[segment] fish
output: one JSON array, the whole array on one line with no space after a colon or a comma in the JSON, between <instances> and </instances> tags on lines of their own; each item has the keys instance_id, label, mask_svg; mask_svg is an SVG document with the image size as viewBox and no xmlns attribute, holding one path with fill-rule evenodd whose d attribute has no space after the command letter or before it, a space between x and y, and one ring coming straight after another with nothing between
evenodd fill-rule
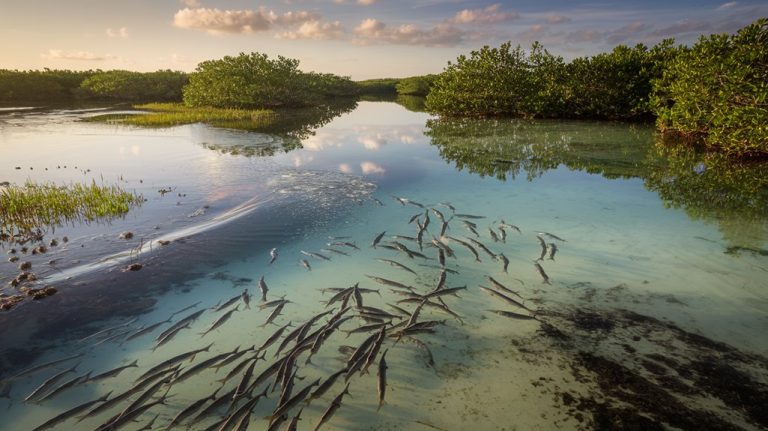
<instances>
[{"instance_id":1,"label":"fish","mask_svg":"<svg viewBox=\"0 0 768 431\"><path fill-rule=\"evenodd\" d=\"M42 395L65 376L65 375L75 371L80 364L81 363L77 363L69 369L62 371L49 378L40 385L29 394L24 400L25 402L34 401L38 396Z\"/></svg>"},{"instance_id":2,"label":"fish","mask_svg":"<svg viewBox=\"0 0 768 431\"><path fill-rule=\"evenodd\" d=\"M255 350L255 345L250 346L252 347L246 349L237 351L237 348L234 353L230 352L226 358L221 360L216 364L211 366L217 373L220 368L224 367L235 361L241 357L246 353L252 350Z\"/></svg>"},{"instance_id":3,"label":"fish","mask_svg":"<svg viewBox=\"0 0 768 431\"><path fill-rule=\"evenodd\" d=\"M133 421L136 417L140 417L142 415L148 410L160 404L165 404L166 397L165 395L157 400L143 405L133 410L126 412L113 421L106 423L99 427L96 431L108 431L116 430Z\"/></svg>"},{"instance_id":4,"label":"fish","mask_svg":"<svg viewBox=\"0 0 768 431\"><path fill-rule=\"evenodd\" d=\"M262 302L266 302L267 293L269 290L267 285L265 281L264 280L264 276L262 275L258 283L258 286L262 296L261 299Z\"/></svg>"},{"instance_id":5,"label":"fish","mask_svg":"<svg viewBox=\"0 0 768 431\"><path fill-rule=\"evenodd\" d=\"M262 309L278 306L281 304L286 304L292 302L289 300L285 300L283 295L280 299L269 301L258 305L259 310L264 310Z\"/></svg>"},{"instance_id":6,"label":"fish","mask_svg":"<svg viewBox=\"0 0 768 431\"><path fill-rule=\"evenodd\" d=\"M378 333L371 335L367 338L359 345L355 351L347 361L346 366L348 370L347 373L347 379L354 373L355 369L355 365L362 366L362 363L357 364L360 360L364 360L370 348L373 344L378 339L379 335Z\"/></svg>"},{"instance_id":7,"label":"fish","mask_svg":"<svg viewBox=\"0 0 768 431\"><path fill-rule=\"evenodd\" d=\"M311 401L318 399L328 391L333 385L340 375L347 373L348 369L344 367L343 369L335 373L330 376L321 384L318 387L305 401L307 405L311 403Z\"/></svg>"},{"instance_id":8,"label":"fish","mask_svg":"<svg viewBox=\"0 0 768 431\"><path fill-rule=\"evenodd\" d=\"M214 311L217 312L222 310L228 307L236 302L242 298L240 294L229 299L215 308Z\"/></svg>"},{"instance_id":9,"label":"fish","mask_svg":"<svg viewBox=\"0 0 768 431\"><path fill-rule=\"evenodd\" d=\"M377 245L381 240L386 233L386 231L383 231L374 238L372 242L371 247L376 248Z\"/></svg>"},{"instance_id":10,"label":"fish","mask_svg":"<svg viewBox=\"0 0 768 431\"><path fill-rule=\"evenodd\" d=\"M270 421L270 423L279 418L293 407L305 400L311 391L313 387L320 384L320 379L316 379L305 387L302 390L282 404L277 406L271 415L265 418Z\"/></svg>"},{"instance_id":11,"label":"fish","mask_svg":"<svg viewBox=\"0 0 768 431\"><path fill-rule=\"evenodd\" d=\"M331 240L340 240L349 239L352 237L348 236L328 236L327 238Z\"/></svg>"},{"instance_id":12,"label":"fish","mask_svg":"<svg viewBox=\"0 0 768 431\"><path fill-rule=\"evenodd\" d=\"M146 378L152 374L162 370L166 369L182 362L188 359L193 360L196 355L202 352L208 352L213 343L210 343L209 345L203 348L193 350L183 353L179 354L160 363L152 367L135 380L142 380Z\"/></svg>"},{"instance_id":13,"label":"fish","mask_svg":"<svg viewBox=\"0 0 768 431\"><path fill-rule=\"evenodd\" d=\"M182 382L204 370L210 368L215 364L220 361L227 358L231 355L235 355L239 353L240 345L232 351L223 353L216 355L197 364L189 368L185 368L183 373L179 374L174 380L174 384Z\"/></svg>"},{"instance_id":14,"label":"fish","mask_svg":"<svg viewBox=\"0 0 768 431\"><path fill-rule=\"evenodd\" d=\"M315 258L321 260L330 261L331 259L330 257L323 255L319 253L300 250L301 253L307 256Z\"/></svg>"},{"instance_id":15,"label":"fish","mask_svg":"<svg viewBox=\"0 0 768 431\"><path fill-rule=\"evenodd\" d=\"M446 260L445 253L443 249L438 249L438 261L441 267L445 267L446 265Z\"/></svg>"},{"instance_id":16,"label":"fish","mask_svg":"<svg viewBox=\"0 0 768 431\"><path fill-rule=\"evenodd\" d=\"M68 361L82 357L85 353L79 353L79 354L52 361L42 364L38 365L22 370L6 379L7 381L11 381L24 376L33 374L43 370Z\"/></svg>"},{"instance_id":17,"label":"fish","mask_svg":"<svg viewBox=\"0 0 768 431\"><path fill-rule=\"evenodd\" d=\"M34 428L32 431L43 431L66 421L94 405L107 400L112 393L112 390L106 394L96 399L84 403L70 409L50 419L44 423Z\"/></svg>"},{"instance_id":18,"label":"fish","mask_svg":"<svg viewBox=\"0 0 768 431\"><path fill-rule=\"evenodd\" d=\"M455 212L455 208L451 203L447 202L441 202L437 204L448 208Z\"/></svg>"},{"instance_id":19,"label":"fish","mask_svg":"<svg viewBox=\"0 0 768 431\"><path fill-rule=\"evenodd\" d=\"M180 329L188 326L207 310L203 309L189 315L183 318L167 329L158 336L154 341L159 341L167 337L172 333L177 333Z\"/></svg>"},{"instance_id":20,"label":"fish","mask_svg":"<svg viewBox=\"0 0 768 431\"><path fill-rule=\"evenodd\" d=\"M269 265L271 265L277 260L278 256L278 252L277 248L272 248L269 253L270 255L270 260L268 264Z\"/></svg>"},{"instance_id":21,"label":"fish","mask_svg":"<svg viewBox=\"0 0 768 431\"><path fill-rule=\"evenodd\" d=\"M392 196L395 200L399 202L402 206L405 206L408 201L407 199L395 196Z\"/></svg>"},{"instance_id":22,"label":"fish","mask_svg":"<svg viewBox=\"0 0 768 431\"><path fill-rule=\"evenodd\" d=\"M118 417L119 418L133 411L146 403L150 399L151 399L160 388L168 384L174 379L175 372L164 377L158 381L153 384L134 400L132 403L122 410Z\"/></svg>"},{"instance_id":23,"label":"fish","mask_svg":"<svg viewBox=\"0 0 768 431\"><path fill-rule=\"evenodd\" d=\"M474 256L476 260L476 262L481 262L479 255L473 246L467 242L451 236L445 236L445 238L458 243L468 249Z\"/></svg>"},{"instance_id":24,"label":"fish","mask_svg":"<svg viewBox=\"0 0 768 431\"><path fill-rule=\"evenodd\" d=\"M506 242L507 233L506 232L503 226L501 226L497 229L499 229L501 240L502 242Z\"/></svg>"},{"instance_id":25,"label":"fish","mask_svg":"<svg viewBox=\"0 0 768 431\"><path fill-rule=\"evenodd\" d=\"M375 203L376 203L380 206L385 206L385 204L380 200L374 197L371 199L373 199Z\"/></svg>"},{"instance_id":26,"label":"fish","mask_svg":"<svg viewBox=\"0 0 768 431\"><path fill-rule=\"evenodd\" d=\"M143 427L137 430L138 431L148 431L152 430L157 419L159 418L160 414L156 414L150 422L149 422Z\"/></svg>"},{"instance_id":27,"label":"fish","mask_svg":"<svg viewBox=\"0 0 768 431\"><path fill-rule=\"evenodd\" d=\"M231 400L236 388L233 388L228 392L222 395L213 401L210 405L206 407L202 410L193 418L189 422L188 427L192 428L191 427L204 418L210 415L215 411ZM219 423L223 423L223 419L222 421Z\"/></svg>"},{"instance_id":28,"label":"fish","mask_svg":"<svg viewBox=\"0 0 768 431\"><path fill-rule=\"evenodd\" d=\"M541 253L539 257L536 261L540 261L541 260L546 256L547 250L547 246L544 240L541 236L537 235L536 237L538 240L540 244L541 248Z\"/></svg>"},{"instance_id":29,"label":"fish","mask_svg":"<svg viewBox=\"0 0 768 431\"><path fill-rule=\"evenodd\" d=\"M385 357L388 350L387 348L382 354L381 358L379 362L378 371L378 383L377 385L379 402L378 406L377 411L379 411L385 402L386 386L386 371L388 367L386 363Z\"/></svg>"},{"instance_id":30,"label":"fish","mask_svg":"<svg viewBox=\"0 0 768 431\"><path fill-rule=\"evenodd\" d=\"M285 431L297 431L298 423L298 422L303 411L302 407L297 413L285 427Z\"/></svg>"},{"instance_id":31,"label":"fish","mask_svg":"<svg viewBox=\"0 0 768 431\"><path fill-rule=\"evenodd\" d=\"M554 260L555 255L558 250L557 245L554 243L549 243L549 250L550 248L549 256L549 260Z\"/></svg>"},{"instance_id":32,"label":"fish","mask_svg":"<svg viewBox=\"0 0 768 431\"><path fill-rule=\"evenodd\" d=\"M303 266L309 271L311 271L311 267L309 263L306 259L303 259L300 261Z\"/></svg>"},{"instance_id":33,"label":"fish","mask_svg":"<svg viewBox=\"0 0 768 431\"><path fill-rule=\"evenodd\" d=\"M416 272L404 265L398 262L392 260L386 259L377 258L376 260L381 262L386 263L396 268L404 270L413 274L416 275Z\"/></svg>"},{"instance_id":34,"label":"fish","mask_svg":"<svg viewBox=\"0 0 768 431\"><path fill-rule=\"evenodd\" d=\"M251 296L248 291L248 289L244 289L244 290L241 295L242 301L244 302L245 306L246 309L250 309L250 305L249 305L251 297Z\"/></svg>"},{"instance_id":35,"label":"fish","mask_svg":"<svg viewBox=\"0 0 768 431\"><path fill-rule=\"evenodd\" d=\"M105 343L111 342L116 340L133 331L133 329L127 329L129 330L122 331L112 335L99 341L95 343L88 347L95 347Z\"/></svg>"},{"instance_id":36,"label":"fish","mask_svg":"<svg viewBox=\"0 0 768 431\"><path fill-rule=\"evenodd\" d=\"M48 399L52 398L62 392L85 382L90 378L92 371L90 371L85 374L75 377L63 383L59 386L43 395L35 400L38 403Z\"/></svg>"},{"instance_id":37,"label":"fish","mask_svg":"<svg viewBox=\"0 0 768 431\"><path fill-rule=\"evenodd\" d=\"M536 316L532 315L522 314L514 312L503 310L489 309L485 311L492 312L499 315L510 318L525 320L538 320Z\"/></svg>"},{"instance_id":38,"label":"fish","mask_svg":"<svg viewBox=\"0 0 768 431\"><path fill-rule=\"evenodd\" d=\"M414 337L409 336L405 336L404 339L412 342L424 351L427 358L427 365L433 367L435 364L433 355L427 344L420 340Z\"/></svg>"},{"instance_id":39,"label":"fish","mask_svg":"<svg viewBox=\"0 0 768 431\"><path fill-rule=\"evenodd\" d=\"M379 277L365 274L365 276L383 285L404 289L411 291L415 290L413 287L391 280Z\"/></svg>"},{"instance_id":40,"label":"fish","mask_svg":"<svg viewBox=\"0 0 768 431\"><path fill-rule=\"evenodd\" d=\"M502 262L503 266L503 271L505 274L508 273L508 266L510 262L508 258L502 253L501 252L498 256L498 260L499 258Z\"/></svg>"},{"instance_id":41,"label":"fish","mask_svg":"<svg viewBox=\"0 0 768 431\"><path fill-rule=\"evenodd\" d=\"M521 231L517 226L507 223L502 219L501 221L500 219L500 226L505 227L516 230L520 235Z\"/></svg>"},{"instance_id":42,"label":"fish","mask_svg":"<svg viewBox=\"0 0 768 431\"><path fill-rule=\"evenodd\" d=\"M557 240L564 242L568 242L567 241L553 234L546 232L538 232L539 235L543 235L552 239Z\"/></svg>"},{"instance_id":43,"label":"fish","mask_svg":"<svg viewBox=\"0 0 768 431\"><path fill-rule=\"evenodd\" d=\"M288 327L292 326L292 323L289 321L288 323L280 328L276 331L266 340L264 342L256 351L257 353L265 350L277 341L283 333Z\"/></svg>"},{"instance_id":44,"label":"fish","mask_svg":"<svg viewBox=\"0 0 768 431\"><path fill-rule=\"evenodd\" d=\"M138 367L138 361L134 360L133 362L127 365L121 366L105 372L92 377L89 380L89 382L99 381L100 380L117 376L124 370L128 368Z\"/></svg>"},{"instance_id":45,"label":"fish","mask_svg":"<svg viewBox=\"0 0 768 431\"><path fill-rule=\"evenodd\" d=\"M274 319L280 315L284 306L285 306L285 303L281 303L276 307L268 317L267 320L259 327L263 327L267 325L272 323Z\"/></svg>"},{"instance_id":46,"label":"fish","mask_svg":"<svg viewBox=\"0 0 768 431\"><path fill-rule=\"evenodd\" d=\"M386 326L382 326L378 335L366 357L363 365L361 371L360 370L361 375L367 373L367 369L374 363L380 349L385 338L387 329Z\"/></svg>"},{"instance_id":47,"label":"fish","mask_svg":"<svg viewBox=\"0 0 768 431\"><path fill-rule=\"evenodd\" d=\"M440 235L441 237L445 235L446 230L450 229L449 228L449 222L447 221L443 221L441 225Z\"/></svg>"},{"instance_id":48,"label":"fish","mask_svg":"<svg viewBox=\"0 0 768 431\"><path fill-rule=\"evenodd\" d=\"M219 387L217 390L210 395L200 399L194 402L176 414L166 428L166 430L170 431L174 427L182 423L186 419L192 415L196 412L207 402L216 398L216 396L223 387Z\"/></svg>"},{"instance_id":49,"label":"fish","mask_svg":"<svg viewBox=\"0 0 768 431\"><path fill-rule=\"evenodd\" d=\"M138 318L134 318L127 322L97 332L81 339L77 342L84 342L88 340L113 331L120 328L130 325L138 320Z\"/></svg>"},{"instance_id":50,"label":"fish","mask_svg":"<svg viewBox=\"0 0 768 431\"><path fill-rule=\"evenodd\" d=\"M482 286L479 286L483 291L494 296L503 300L511 304L524 309L530 311L523 303L500 292L499 291Z\"/></svg>"},{"instance_id":51,"label":"fish","mask_svg":"<svg viewBox=\"0 0 768 431\"><path fill-rule=\"evenodd\" d=\"M419 218L422 214L423 213L418 213L414 215L409 219L408 225L412 223Z\"/></svg>"},{"instance_id":52,"label":"fish","mask_svg":"<svg viewBox=\"0 0 768 431\"><path fill-rule=\"evenodd\" d=\"M191 305L184 308L173 313L169 316L169 320L173 318L175 315L180 314L197 306L202 303L202 301L198 301L197 303Z\"/></svg>"},{"instance_id":53,"label":"fish","mask_svg":"<svg viewBox=\"0 0 768 431\"><path fill-rule=\"evenodd\" d=\"M233 313L239 310L239 305L224 314L212 323L210 327L207 330L200 334L202 338L210 332L216 329L222 325L231 318Z\"/></svg>"},{"instance_id":54,"label":"fish","mask_svg":"<svg viewBox=\"0 0 768 431\"><path fill-rule=\"evenodd\" d=\"M331 247L335 246L340 247L347 247L359 250L355 243L349 242L331 242L333 243L328 243L327 246Z\"/></svg>"},{"instance_id":55,"label":"fish","mask_svg":"<svg viewBox=\"0 0 768 431\"><path fill-rule=\"evenodd\" d=\"M251 356L238 363L225 377L216 381L223 384L239 374L250 362L257 359ZM233 397L229 397L232 399Z\"/></svg>"},{"instance_id":56,"label":"fish","mask_svg":"<svg viewBox=\"0 0 768 431\"><path fill-rule=\"evenodd\" d=\"M547 284L551 284L550 280L548 276L541 265L538 263L534 263L535 267L537 271L543 279L542 283Z\"/></svg>"},{"instance_id":57,"label":"fish","mask_svg":"<svg viewBox=\"0 0 768 431\"><path fill-rule=\"evenodd\" d=\"M456 287L439 289L429 293L423 296L424 298L428 299L441 296L450 295L456 295L457 291L464 290L468 287L466 285L464 286Z\"/></svg>"},{"instance_id":58,"label":"fish","mask_svg":"<svg viewBox=\"0 0 768 431\"><path fill-rule=\"evenodd\" d=\"M513 294L523 299L519 294L519 293L508 288L490 276L486 276L486 278L493 287L499 290Z\"/></svg>"},{"instance_id":59,"label":"fish","mask_svg":"<svg viewBox=\"0 0 768 431\"><path fill-rule=\"evenodd\" d=\"M322 248L321 251L324 251L333 253L346 256L350 256L348 255L350 254L343 251L330 248Z\"/></svg>"},{"instance_id":60,"label":"fish","mask_svg":"<svg viewBox=\"0 0 768 431\"><path fill-rule=\"evenodd\" d=\"M487 218L484 216L475 215L469 214L459 214L457 213L453 215L456 217L467 219L482 219Z\"/></svg>"},{"instance_id":61,"label":"fish","mask_svg":"<svg viewBox=\"0 0 768 431\"><path fill-rule=\"evenodd\" d=\"M252 358L250 359L251 363L243 374L234 394L233 395L233 404L238 399L244 395L249 387L250 380L253 375L253 371L258 360Z\"/></svg>"},{"instance_id":62,"label":"fish","mask_svg":"<svg viewBox=\"0 0 768 431\"><path fill-rule=\"evenodd\" d=\"M434 208L431 208L432 211L435 216L441 220L441 222L445 222L445 218L442 212Z\"/></svg>"},{"instance_id":63,"label":"fish","mask_svg":"<svg viewBox=\"0 0 768 431\"><path fill-rule=\"evenodd\" d=\"M467 238L469 241L489 255L492 259L496 259L497 255L491 251L483 244L482 243L471 238Z\"/></svg>"},{"instance_id":64,"label":"fish","mask_svg":"<svg viewBox=\"0 0 768 431\"><path fill-rule=\"evenodd\" d=\"M427 211L425 211L424 216L424 222L422 226L419 228L423 231L427 230L428 226L430 223L429 212Z\"/></svg>"},{"instance_id":65,"label":"fish","mask_svg":"<svg viewBox=\"0 0 768 431\"><path fill-rule=\"evenodd\" d=\"M176 327L174 329L172 332L166 334L165 336L161 335L153 348L153 351L170 341L182 330L189 327L191 323L188 321L185 325Z\"/></svg>"},{"instance_id":66,"label":"fish","mask_svg":"<svg viewBox=\"0 0 768 431\"><path fill-rule=\"evenodd\" d=\"M169 318L163 321L155 323L151 325L145 327L135 332L131 335L124 340L127 342L140 337L149 333L153 331L161 325L165 323L169 323L171 320L170 316Z\"/></svg>"},{"instance_id":67,"label":"fish","mask_svg":"<svg viewBox=\"0 0 768 431\"><path fill-rule=\"evenodd\" d=\"M491 227L488 227L489 234L491 238L494 242L499 242L499 237Z\"/></svg>"},{"instance_id":68,"label":"fish","mask_svg":"<svg viewBox=\"0 0 768 431\"><path fill-rule=\"evenodd\" d=\"M322 416L320 420L313 430L316 431L334 415L337 410L341 407L343 396L346 394L350 394L348 390L349 386L349 383L347 383L343 392L342 392L335 398L327 409Z\"/></svg>"},{"instance_id":69,"label":"fish","mask_svg":"<svg viewBox=\"0 0 768 431\"><path fill-rule=\"evenodd\" d=\"M239 428L242 424L243 418L251 413L261 398L266 397L266 390L247 402L237 410L228 416L222 423L218 429L220 431L233 429L233 426Z\"/></svg>"}]
</instances>

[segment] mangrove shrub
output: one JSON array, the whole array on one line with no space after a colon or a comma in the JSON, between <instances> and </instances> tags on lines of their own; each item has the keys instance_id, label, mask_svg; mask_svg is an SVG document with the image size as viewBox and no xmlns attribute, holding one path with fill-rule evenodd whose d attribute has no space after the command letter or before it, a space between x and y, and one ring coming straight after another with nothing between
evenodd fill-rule
<instances>
[{"instance_id":1,"label":"mangrove shrub","mask_svg":"<svg viewBox=\"0 0 768 431\"><path fill-rule=\"evenodd\" d=\"M85 79L81 84L81 88L98 98L125 101L181 101L182 89L188 82L188 76L182 72L167 70L145 73L122 70L100 71Z\"/></svg>"},{"instance_id":2,"label":"mangrove shrub","mask_svg":"<svg viewBox=\"0 0 768 431\"><path fill-rule=\"evenodd\" d=\"M657 118L657 127L666 134L676 136L685 141L702 143L707 149L716 150L732 156L768 156L768 19L762 18L732 35L721 34L701 37L695 45L672 60L659 80L655 83L653 93L653 108Z\"/></svg>"}]
</instances>

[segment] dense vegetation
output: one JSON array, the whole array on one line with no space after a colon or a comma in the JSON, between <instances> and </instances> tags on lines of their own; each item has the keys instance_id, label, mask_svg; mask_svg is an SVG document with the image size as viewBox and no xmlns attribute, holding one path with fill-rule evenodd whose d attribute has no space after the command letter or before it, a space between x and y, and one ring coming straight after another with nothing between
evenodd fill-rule
<instances>
[{"instance_id":1,"label":"dense vegetation","mask_svg":"<svg viewBox=\"0 0 768 431\"><path fill-rule=\"evenodd\" d=\"M768 156L768 19L762 18L733 35L720 34L703 37L691 48L684 51L670 61L654 88L653 99L658 128L663 132L676 135L687 141L701 142L709 149L720 151L727 155L748 156Z\"/></svg>"},{"instance_id":2,"label":"dense vegetation","mask_svg":"<svg viewBox=\"0 0 768 431\"><path fill-rule=\"evenodd\" d=\"M184 103L189 106L198 107L205 106L221 108L246 108L250 109L317 106L323 104L330 96L355 96L357 87L350 79L329 74L305 73L298 69L299 61L280 56L276 59L269 59L267 55L258 53L246 54L242 53L236 57L227 56L219 60L211 60L200 63L190 78L189 84L184 88Z\"/></svg>"},{"instance_id":3,"label":"dense vegetation","mask_svg":"<svg viewBox=\"0 0 768 431\"><path fill-rule=\"evenodd\" d=\"M0 238L23 238L45 226L55 226L76 220L89 221L112 218L125 214L130 208L143 202L143 197L130 193L115 185L111 186L99 185L94 182L90 184L80 184L58 185L50 183L37 183L29 181L22 185L5 185L0 188Z\"/></svg>"},{"instance_id":4,"label":"dense vegetation","mask_svg":"<svg viewBox=\"0 0 768 431\"><path fill-rule=\"evenodd\" d=\"M0 103L68 103L82 101L115 101L126 102L149 101L181 101L181 89L188 81L187 74L180 72L167 70L145 73L120 70L104 71L99 70L77 71L44 69L39 71L0 70Z\"/></svg>"}]
</instances>

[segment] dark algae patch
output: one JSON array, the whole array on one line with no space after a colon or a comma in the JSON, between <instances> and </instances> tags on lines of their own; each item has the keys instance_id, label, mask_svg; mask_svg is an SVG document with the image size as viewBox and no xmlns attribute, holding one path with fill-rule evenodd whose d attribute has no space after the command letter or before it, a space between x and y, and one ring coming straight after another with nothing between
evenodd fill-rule
<instances>
[{"instance_id":1,"label":"dark algae patch","mask_svg":"<svg viewBox=\"0 0 768 431\"><path fill-rule=\"evenodd\" d=\"M581 394L564 392L561 396L569 414L580 421L582 429L611 430L661 430L670 428L688 430L735 430L768 428L768 387L765 383L768 371L764 357L739 350L725 343L689 332L671 323L627 310L564 309L550 310L539 332L553 348L560 350L569 359L576 379L591 389Z\"/></svg>"}]
</instances>

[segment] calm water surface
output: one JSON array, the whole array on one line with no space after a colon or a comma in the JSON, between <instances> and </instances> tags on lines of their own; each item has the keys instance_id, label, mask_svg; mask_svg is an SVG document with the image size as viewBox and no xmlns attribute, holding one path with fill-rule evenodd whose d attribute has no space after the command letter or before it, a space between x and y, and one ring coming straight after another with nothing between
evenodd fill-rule
<instances>
[{"instance_id":1,"label":"calm water surface","mask_svg":"<svg viewBox=\"0 0 768 431\"><path fill-rule=\"evenodd\" d=\"M456 295L439 297L451 312L424 305L417 321L440 320L432 333L383 342L387 366L385 403L378 409L378 357L365 374L352 374L342 406L321 428L342 430L587 429L655 423L691 430L703 422L724 429L760 429L768 424L759 406L766 399L768 339L767 172L763 166L736 166L655 145L652 127L609 123L497 121L438 121L391 103L360 102L359 107L301 138L301 148L285 150L286 137L197 125L160 129L143 129L79 121L101 110L9 111L0 114L0 181L25 181L118 183L148 200L121 219L55 227L45 238L70 238L44 255L28 256L41 286L55 285L60 293L40 301L27 301L0 315L0 402L3 430L30 430L68 409L110 393L111 398L131 388L144 372L178 354L209 347L181 365L182 371L224 352L261 345L277 330L290 322L290 331L325 309L332 294L323 288L358 286L380 292L362 294L364 304L398 314L390 305L405 298L367 275L395 280L424 295L437 285L442 269L432 239L440 236L440 215L430 210L422 248L408 239L396 240L429 259L369 244L382 232L384 246L396 235L415 237L428 207L438 210L449 223L445 235L465 241L473 239L509 259L508 269L475 246L480 261L455 240L444 239L456 256L447 257L446 288L467 286ZM177 413L220 388L217 398L239 385L250 363L222 385L222 379L253 352L230 364L157 389L152 398L168 397L122 429L165 429ZM351 310L350 318L328 337L306 365L307 351L298 357L293 393L346 367L343 346L358 347L371 333L348 332L368 323ZM57 385L90 372L93 376L136 361L137 365L109 378L83 382L39 402L23 401L37 386L63 371ZM488 276L514 291L539 320L511 319L488 310L531 313L486 294L479 286L491 287ZM122 411L150 385L103 412L61 422L54 430L94 429ZM299 429L313 429L345 385L343 375L322 397L303 407ZM280 384L254 407L250 429L266 429L281 393ZM261 276L268 287L267 300L290 299L272 323L264 325L274 308L259 309ZM202 309L204 313L159 348L155 338L174 323ZM0 263L4 295L15 291L4 283L17 275L16 263ZM253 368L254 377L274 364L278 341ZM226 414L228 403L190 428L205 430ZM240 300L217 312L211 308L246 290L252 295L249 306ZM16 377L25 368L76 355L75 359ZM413 270L413 274L375 259L393 259ZM160 321L158 328L129 340L130 335ZM226 322L202 336L220 318L233 309ZM145 265L139 272L122 271L131 262ZM279 258L270 266L270 249L277 248ZM118 237L124 230L135 233L130 241ZM411 313L415 303L398 304ZM328 261L301 252L322 253ZM464 221L476 224L477 237ZM548 275L545 284L536 264Z\"/></svg>"}]
</instances>

